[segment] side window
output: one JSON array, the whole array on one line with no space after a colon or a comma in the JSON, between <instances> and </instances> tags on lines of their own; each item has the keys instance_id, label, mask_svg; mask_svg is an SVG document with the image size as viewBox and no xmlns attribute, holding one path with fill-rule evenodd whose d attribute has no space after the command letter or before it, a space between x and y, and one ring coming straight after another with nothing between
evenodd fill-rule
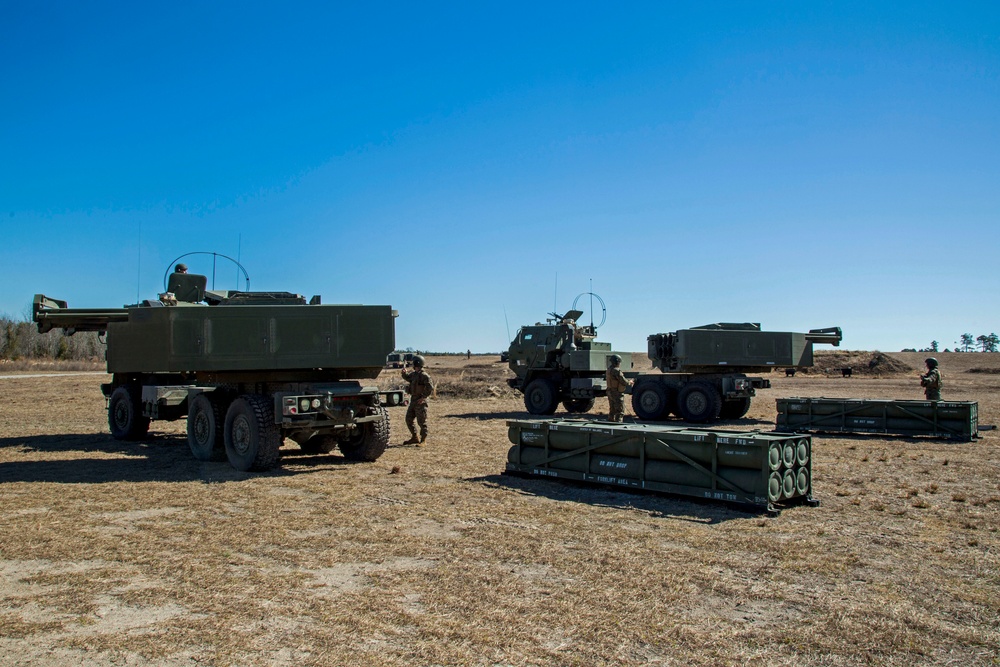
<instances>
[{"instance_id":1,"label":"side window","mask_svg":"<svg viewBox=\"0 0 1000 667\"><path fill-rule=\"evenodd\" d=\"M523 335L523 340L524 342L528 342L532 340L533 334L529 333L527 333Z\"/></svg>"}]
</instances>

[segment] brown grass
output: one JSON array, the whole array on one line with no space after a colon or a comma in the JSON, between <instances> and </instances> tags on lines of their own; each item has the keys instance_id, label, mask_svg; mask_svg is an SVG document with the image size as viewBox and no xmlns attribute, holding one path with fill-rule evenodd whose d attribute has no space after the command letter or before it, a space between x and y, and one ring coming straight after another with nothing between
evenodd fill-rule
<instances>
[{"instance_id":1,"label":"brown grass","mask_svg":"<svg viewBox=\"0 0 1000 667\"><path fill-rule=\"evenodd\" d=\"M506 418L525 418L520 397L506 388L507 367L485 358L433 357L428 365L440 388L431 408L431 436L426 449L394 446L376 463L352 465L335 456L302 456L294 444L286 444L282 468L265 474L239 474L224 464L195 462L186 451L183 423L156 423L149 439L132 445L108 436L98 376L25 378L0 381L0 503L0 665L126 664L173 665L990 665L1000 660L1000 463L994 431L973 443L865 436L817 437L814 454L816 508L794 507L771 519L722 505L502 476L507 448ZM761 393L739 428L772 428L775 398L783 396L921 397L915 370L884 377L770 376L774 387ZM995 423L1000 410L1000 390L991 374L966 373L942 354L946 399L979 400L981 423ZM403 439L402 411L393 412L394 443ZM379 384L397 385L398 372L386 371ZM990 367L983 354L978 359L967 367Z\"/></svg>"}]
</instances>

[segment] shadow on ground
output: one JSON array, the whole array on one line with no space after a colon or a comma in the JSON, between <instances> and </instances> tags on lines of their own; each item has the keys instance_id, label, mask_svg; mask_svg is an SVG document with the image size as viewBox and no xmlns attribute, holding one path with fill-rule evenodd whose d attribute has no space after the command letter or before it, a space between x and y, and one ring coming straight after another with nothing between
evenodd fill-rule
<instances>
[{"instance_id":1,"label":"shadow on ground","mask_svg":"<svg viewBox=\"0 0 1000 667\"><path fill-rule=\"evenodd\" d=\"M639 490L630 490L569 480L553 480L515 474L505 473L465 479L466 481L480 483L497 488L512 490L526 495L539 496L561 502L583 503L591 505L623 510L638 510L660 518L707 524L718 524L729 520L745 518L767 514L764 510L750 506L729 504L691 499Z\"/></svg>"},{"instance_id":2,"label":"shadow on ground","mask_svg":"<svg viewBox=\"0 0 1000 667\"><path fill-rule=\"evenodd\" d=\"M44 435L0 439L0 449L18 449L25 454L36 452L65 455L59 459L12 461L0 463L0 483L25 482L46 482L72 484L84 483L190 481L213 483L241 481L263 475L274 477L297 475L348 467L356 463L337 455L308 455L294 444L281 448L282 467L263 472L243 472L233 469L226 460L205 462L194 459L184 437L151 433L146 439L134 442L117 441L107 434Z\"/></svg>"}]
</instances>

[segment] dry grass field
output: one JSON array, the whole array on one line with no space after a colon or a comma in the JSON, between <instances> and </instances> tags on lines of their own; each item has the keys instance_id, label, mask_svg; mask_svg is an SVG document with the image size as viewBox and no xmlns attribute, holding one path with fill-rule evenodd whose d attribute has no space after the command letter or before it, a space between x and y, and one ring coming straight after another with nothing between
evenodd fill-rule
<instances>
[{"instance_id":1,"label":"dry grass field","mask_svg":"<svg viewBox=\"0 0 1000 667\"><path fill-rule=\"evenodd\" d=\"M995 430L971 443L871 436L815 436L814 491L820 507L794 506L771 518L724 505L502 475L508 448L506 418L526 418L520 397L504 385L508 370L493 357L430 357L428 369L438 382L427 448L393 446L375 463L349 464L338 456L305 456L289 441L279 469L263 474L237 473L225 463L197 463L188 453L183 422L154 422L150 437L139 444L119 443L108 435L99 375L36 377L26 369L0 381L0 665L13 665L732 665L997 665L1000 661L1000 457ZM747 417L725 426L770 431L775 418L774 398L789 396L922 398L915 375L925 354L892 354L893 369L867 372L869 353L824 354L813 373L771 377L774 388L761 392ZM1000 422L1000 354L941 354L945 399L979 401L981 424ZM406 439L402 410L393 413L393 443ZM846 379L833 370L846 365L866 370ZM385 371L379 384L395 385L395 371Z\"/></svg>"}]
</instances>

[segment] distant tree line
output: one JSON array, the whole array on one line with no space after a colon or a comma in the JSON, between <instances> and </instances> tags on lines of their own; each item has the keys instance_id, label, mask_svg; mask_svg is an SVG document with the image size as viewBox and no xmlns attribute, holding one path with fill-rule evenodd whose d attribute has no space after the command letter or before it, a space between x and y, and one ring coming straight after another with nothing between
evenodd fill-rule
<instances>
[{"instance_id":1,"label":"distant tree line","mask_svg":"<svg viewBox=\"0 0 1000 667\"><path fill-rule=\"evenodd\" d=\"M36 359L77 361L88 360L104 360L105 346L99 339L96 332L81 332L69 337L60 330L54 330L44 334L39 333L35 324L28 321L17 321L3 314L0 318L0 360L14 361Z\"/></svg>"},{"instance_id":2,"label":"distant tree line","mask_svg":"<svg viewBox=\"0 0 1000 667\"><path fill-rule=\"evenodd\" d=\"M954 352L996 352L1000 351L1000 338L996 333L984 334L975 337L970 333L963 333L955 344ZM929 347L918 350L914 348L905 348L902 352L939 352L939 341L933 340ZM944 352L949 352L953 350L945 348Z\"/></svg>"}]
</instances>

